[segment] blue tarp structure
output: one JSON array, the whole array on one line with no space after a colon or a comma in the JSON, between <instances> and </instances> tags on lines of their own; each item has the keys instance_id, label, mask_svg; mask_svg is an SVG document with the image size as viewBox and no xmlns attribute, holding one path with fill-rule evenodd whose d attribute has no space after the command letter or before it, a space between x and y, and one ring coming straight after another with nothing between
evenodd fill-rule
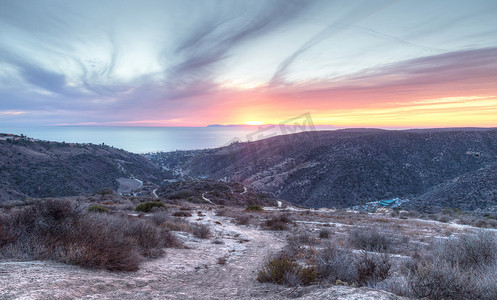
<instances>
[{"instance_id":1,"label":"blue tarp structure","mask_svg":"<svg viewBox=\"0 0 497 300\"><path fill-rule=\"evenodd\" d=\"M374 211L381 207L387 207L392 208L399 207L404 203L409 201L409 199L405 199L395 198L393 199L376 201L372 202L369 202L365 204L353 206L352 209L355 210L367 210L369 211L374 210Z\"/></svg>"},{"instance_id":2,"label":"blue tarp structure","mask_svg":"<svg viewBox=\"0 0 497 300\"><path fill-rule=\"evenodd\" d=\"M386 200L382 200L378 201L378 205L379 204L383 206L390 206L396 203L399 199L398 198L396 199Z\"/></svg>"}]
</instances>

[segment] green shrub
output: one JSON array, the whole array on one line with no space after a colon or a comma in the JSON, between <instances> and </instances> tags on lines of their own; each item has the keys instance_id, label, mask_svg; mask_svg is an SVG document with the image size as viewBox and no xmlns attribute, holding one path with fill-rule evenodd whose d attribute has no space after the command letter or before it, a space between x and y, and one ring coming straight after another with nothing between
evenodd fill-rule
<instances>
[{"instance_id":1,"label":"green shrub","mask_svg":"<svg viewBox=\"0 0 497 300\"><path fill-rule=\"evenodd\" d=\"M249 211L263 211L263 208L257 205L247 205L246 209L244 210Z\"/></svg>"},{"instance_id":2,"label":"green shrub","mask_svg":"<svg viewBox=\"0 0 497 300\"><path fill-rule=\"evenodd\" d=\"M100 199L102 200L106 195L110 195L114 193L113 192L112 190L108 188L105 188L101 190L97 193L102 197Z\"/></svg>"},{"instance_id":3,"label":"green shrub","mask_svg":"<svg viewBox=\"0 0 497 300\"><path fill-rule=\"evenodd\" d=\"M108 208L104 207L106 206L96 204L98 205L92 205L88 207L88 212L90 212L105 213L109 212Z\"/></svg>"},{"instance_id":4,"label":"green shrub","mask_svg":"<svg viewBox=\"0 0 497 300\"><path fill-rule=\"evenodd\" d=\"M308 285L315 281L318 275L318 273L315 267L305 267L307 268L302 268L300 271L300 275L302 282L304 285Z\"/></svg>"},{"instance_id":5,"label":"green shrub","mask_svg":"<svg viewBox=\"0 0 497 300\"><path fill-rule=\"evenodd\" d=\"M257 279L260 283L267 282L279 284L284 284L293 286L301 283L305 285L311 284L318 276L317 270L313 267L308 267L304 268L292 259L284 255L279 255L281 256L268 261L259 272Z\"/></svg>"},{"instance_id":6,"label":"green shrub","mask_svg":"<svg viewBox=\"0 0 497 300\"><path fill-rule=\"evenodd\" d=\"M285 256L281 256L274 259L268 261L263 268L259 271L257 279L260 282L268 282L280 284L283 284L285 280L285 274L289 272L297 273L295 272L300 266L293 260Z\"/></svg>"},{"instance_id":7,"label":"green shrub","mask_svg":"<svg viewBox=\"0 0 497 300\"><path fill-rule=\"evenodd\" d=\"M148 213L152 211L152 209L156 208L160 208L167 209L165 205L163 203L159 202L148 202L140 204L135 208L135 211L140 212Z\"/></svg>"}]
</instances>

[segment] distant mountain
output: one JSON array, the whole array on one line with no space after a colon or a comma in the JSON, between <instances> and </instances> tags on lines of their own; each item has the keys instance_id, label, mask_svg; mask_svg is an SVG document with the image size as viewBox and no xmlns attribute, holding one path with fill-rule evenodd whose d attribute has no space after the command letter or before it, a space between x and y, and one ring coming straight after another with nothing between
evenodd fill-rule
<instances>
[{"instance_id":1,"label":"distant mountain","mask_svg":"<svg viewBox=\"0 0 497 300\"><path fill-rule=\"evenodd\" d=\"M254 142L236 143L226 147L216 149L154 154L152 159L159 163L180 166L186 174L214 179L225 179L238 181L257 190L272 193L274 197L310 207L344 207L366 202L397 197L407 197L419 205L448 206L470 209L484 208L497 204L495 192L495 164L497 160L497 129L460 128L454 129L401 130L395 131L372 129L354 129L307 132L274 137Z\"/></svg>"},{"instance_id":2,"label":"distant mountain","mask_svg":"<svg viewBox=\"0 0 497 300\"><path fill-rule=\"evenodd\" d=\"M159 184L163 176L160 167L140 155L103 145L58 143L54 142L38 141L21 136L0 134L0 200L18 199L26 196L37 197L48 197L69 196L96 192L106 188L117 189L118 185L117 178L133 176L143 181L149 181Z\"/></svg>"}]
</instances>

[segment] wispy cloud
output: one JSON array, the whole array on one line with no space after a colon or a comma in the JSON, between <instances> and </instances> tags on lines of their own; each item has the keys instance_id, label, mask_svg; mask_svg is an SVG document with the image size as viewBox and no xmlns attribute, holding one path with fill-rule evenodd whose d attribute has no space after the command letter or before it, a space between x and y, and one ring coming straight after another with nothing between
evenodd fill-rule
<instances>
[{"instance_id":1,"label":"wispy cloud","mask_svg":"<svg viewBox=\"0 0 497 300\"><path fill-rule=\"evenodd\" d=\"M338 112L351 119L351 114L383 109L392 114L422 106L453 111L457 105L481 112L482 107L476 105L478 98L492 108L491 100L497 93L497 39L494 31L487 29L497 24L491 13L495 6L484 1L467 4L457 1L448 15L440 14L453 1L415 4L408 1L354 1L346 2L293 0L235 1L149 1L145 2L99 1L71 2L54 0L51 6L42 1L23 1L5 0L0 5L0 114L0 124L34 124L181 125L206 125L212 123L234 123L262 119L281 119L307 111L319 112L322 123L332 123ZM418 10L426 11L426 17L418 14ZM395 28L388 22L395 19Z\"/></svg>"}]
</instances>

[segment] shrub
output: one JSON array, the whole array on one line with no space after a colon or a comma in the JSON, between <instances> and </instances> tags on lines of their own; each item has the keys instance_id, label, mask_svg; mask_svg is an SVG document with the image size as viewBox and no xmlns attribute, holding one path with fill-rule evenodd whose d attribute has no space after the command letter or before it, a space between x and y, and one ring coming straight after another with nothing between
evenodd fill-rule
<instances>
[{"instance_id":1,"label":"shrub","mask_svg":"<svg viewBox=\"0 0 497 300\"><path fill-rule=\"evenodd\" d=\"M467 278L463 278L463 275L458 268L452 267L445 263L435 263L426 261L417 265L414 276L410 277L409 285L416 297L434 299L467 299L467 293L464 282Z\"/></svg>"},{"instance_id":2,"label":"shrub","mask_svg":"<svg viewBox=\"0 0 497 300\"><path fill-rule=\"evenodd\" d=\"M274 259L268 261L260 271L259 271L257 279L260 282L268 282L280 284L284 283L286 273L295 273L299 265L294 261L285 256L281 256Z\"/></svg>"},{"instance_id":3,"label":"shrub","mask_svg":"<svg viewBox=\"0 0 497 300\"><path fill-rule=\"evenodd\" d=\"M286 284L291 286L298 285L301 283L306 285L312 283L317 276L317 272L315 268L311 267L305 268L302 267L296 262L290 258L284 255L281 255L273 259L268 260L261 270L259 271L257 279L260 282L269 282L279 284Z\"/></svg>"},{"instance_id":4,"label":"shrub","mask_svg":"<svg viewBox=\"0 0 497 300\"><path fill-rule=\"evenodd\" d=\"M288 229L288 223L290 223L290 218L286 215L278 215L280 216L275 216L270 219L266 220L264 224L265 227L271 230L284 230Z\"/></svg>"},{"instance_id":5,"label":"shrub","mask_svg":"<svg viewBox=\"0 0 497 300\"><path fill-rule=\"evenodd\" d=\"M294 235L288 238L288 251L291 255L296 254L306 245L315 245L318 241L312 236L308 233L304 232L297 235Z\"/></svg>"},{"instance_id":6,"label":"shrub","mask_svg":"<svg viewBox=\"0 0 497 300\"><path fill-rule=\"evenodd\" d=\"M222 210L218 210L215 212L216 216L225 216L226 214L226 210L224 209L220 209Z\"/></svg>"},{"instance_id":7,"label":"shrub","mask_svg":"<svg viewBox=\"0 0 497 300\"><path fill-rule=\"evenodd\" d=\"M196 195L195 191L188 189L183 189L181 190L175 191L170 193L166 195L169 199L186 199L190 197L192 197Z\"/></svg>"},{"instance_id":8,"label":"shrub","mask_svg":"<svg viewBox=\"0 0 497 300\"><path fill-rule=\"evenodd\" d=\"M138 247L133 240L126 237L121 231L117 231L109 222L103 220L110 220L111 216L103 215L86 215L82 213L82 207L68 201L45 200L37 203L20 211L1 223L7 223L9 234L14 238L4 245L0 250L2 256L14 258L49 259L91 268L106 268L110 270L117 270L132 271L137 269L140 261L140 257L137 251Z\"/></svg>"},{"instance_id":9,"label":"shrub","mask_svg":"<svg viewBox=\"0 0 497 300\"><path fill-rule=\"evenodd\" d=\"M110 270L131 271L137 270L142 257L155 257L161 255L163 246L175 244L174 238L166 231L142 220L132 219L104 214L84 214L81 206L69 201L63 201L45 200L24 209L6 219L1 219L2 228L7 231L3 236L11 237L0 249L0 256L14 258L48 259L89 268L105 268Z\"/></svg>"},{"instance_id":10,"label":"shrub","mask_svg":"<svg viewBox=\"0 0 497 300\"><path fill-rule=\"evenodd\" d=\"M329 229L321 229L319 232L319 238L322 239L328 239L332 233L331 232Z\"/></svg>"},{"instance_id":11,"label":"shrub","mask_svg":"<svg viewBox=\"0 0 497 300\"><path fill-rule=\"evenodd\" d=\"M484 231L480 231L476 234L463 234L456 238L451 238L439 243L435 245L434 254L439 260L444 260L452 266L457 266L465 269L472 268L480 268L497 262L497 240L495 234Z\"/></svg>"},{"instance_id":12,"label":"shrub","mask_svg":"<svg viewBox=\"0 0 497 300\"><path fill-rule=\"evenodd\" d=\"M210 228L207 226L203 224L197 224L193 226L192 232L194 236L198 238L207 239L211 234Z\"/></svg>"},{"instance_id":13,"label":"shrub","mask_svg":"<svg viewBox=\"0 0 497 300\"><path fill-rule=\"evenodd\" d=\"M189 212L185 211L178 211L173 213L173 216L178 217L190 217L193 215Z\"/></svg>"},{"instance_id":14,"label":"shrub","mask_svg":"<svg viewBox=\"0 0 497 300\"><path fill-rule=\"evenodd\" d=\"M166 245L164 243L163 234L160 229L145 221L136 219L132 221L128 220L124 221L116 218L113 225L115 231L122 230L125 237L128 237L133 240L138 247L140 254L146 257L159 257L164 253L162 248Z\"/></svg>"},{"instance_id":15,"label":"shrub","mask_svg":"<svg viewBox=\"0 0 497 300\"><path fill-rule=\"evenodd\" d=\"M388 278L390 273L390 270L392 266L389 255L384 253L380 254L369 253L365 251L362 251L359 258L355 261L355 267L357 271L357 281L359 285L373 286L378 283Z\"/></svg>"},{"instance_id":16,"label":"shrub","mask_svg":"<svg viewBox=\"0 0 497 300\"><path fill-rule=\"evenodd\" d=\"M172 219L167 212L163 211L153 213L150 217L150 220L156 225L158 226Z\"/></svg>"},{"instance_id":17,"label":"shrub","mask_svg":"<svg viewBox=\"0 0 497 300\"><path fill-rule=\"evenodd\" d=\"M393 241L390 235L384 232L380 232L377 228L363 227L359 227L350 231L349 236L349 243L354 247L362 250L380 252L388 252L392 246Z\"/></svg>"},{"instance_id":18,"label":"shrub","mask_svg":"<svg viewBox=\"0 0 497 300\"><path fill-rule=\"evenodd\" d=\"M235 217L236 224L241 225L248 225L250 222L250 217L245 215L239 215Z\"/></svg>"},{"instance_id":19,"label":"shrub","mask_svg":"<svg viewBox=\"0 0 497 300\"><path fill-rule=\"evenodd\" d=\"M495 281L497 277L497 247L495 234L488 232L481 231L475 234L465 234L446 240L435 245L431 257L425 257L413 267L409 277L409 284L414 296L435 299L497 299L497 291Z\"/></svg>"},{"instance_id":20,"label":"shrub","mask_svg":"<svg viewBox=\"0 0 497 300\"><path fill-rule=\"evenodd\" d=\"M303 284L306 285L308 285L315 281L318 275L318 273L315 267L305 267L307 268L302 268L299 273L301 279Z\"/></svg>"},{"instance_id":21,"label":"shrub","mask_svg":"<svg viewBox=\"0 0 497 300\"><path fill-rule=\"evenodd\" d=\"M152 211L155 208L163 209L167 209L165 205L163 203L159 202L145 202L147 203L142 203L138 205L135 209L135 211L140 212L148 213Z\"/></svg>"},{"instance_id":22,"label":"shrub","mask_svg":"<svg viewBox=\"0 0 497 300\"><path fill-rule=\"evenodd\" d=\"M110 211L104 206L102 205L92 205L88 207L88 212L89 212L106 213Z\"/></svg>"},{"instance_id":23,"label":"shrub","mask_svg":"<svg viewBox=\"0 0 497 300\"><path fill-rule=\"evenodd\" d=\"M263 208L257 205L246 205L248 206L244 209L247 211L263 211Z\"/></svg>"},{"instance_id":24,"label":"shrub","mask_svg":"<svg viewBox=\"0 0 497 300\"><path fill-rule=\"evenodd\" d=\"M438 219L439 222L447 223L451 220L450 216L446 215L439 215L437 219Z\"/></svg>"},{"instance_id":25,"label":"shrub","mask_svg":"<svg viewBox=\"0 0 497 300\"><path fill-rule=\"evenodd\" d=\"M219 257L217 261L217 264L224 265L226 264L227 260L227 258L225 257Z\"/></svg>"},{"instance_id":26,"label":"shrub","mask_svg":"<svg viewBox=\"0 0 497 300\"><path fill-rule=\"evenodd\" d=\"M173 233L167 230L162 230L161 232L162 236L163 244L164 242L164 247L169 248L184 248L184 247L183 243L179 240L177 238Z\"/></svg>"},{"instance_id":27,"label":"shrub","mask_svg":"<svg viewBox=\"0 0 497 300\"><path fill-rule=\"evenodd\" d=\"M101 200L107 195L109 195L113 194L113 191L112 190L108 188L105 188L101 190L97 193L100 195L101 195L100 201Z\"/></svg>"},{"instance_id":28,"label":"shrub","mask_svg":"<svg viewBox=\"0 0 497 300\"><path fill-rule=\"evenodd\" d=\"M192 224L184 220L176 218L170 218L160 224L160 228L162 228L169 231L177 231L188 232L192 232Z\"/></svg>"},{"instance_id":29,"label":"shrub","mask_svg":"<svg viewBox=\"0 0 497 300\"><path fill-rule=\"evenodd\" d=\"M331 244L327 244L325 248L318 253L316 259L316 267L319 277L333 283L339 280L349 283L355 283L357 280L357 271L355 267L355 262L354 257L350 250L340 249Z\"/></svg>"}]
</instances>

